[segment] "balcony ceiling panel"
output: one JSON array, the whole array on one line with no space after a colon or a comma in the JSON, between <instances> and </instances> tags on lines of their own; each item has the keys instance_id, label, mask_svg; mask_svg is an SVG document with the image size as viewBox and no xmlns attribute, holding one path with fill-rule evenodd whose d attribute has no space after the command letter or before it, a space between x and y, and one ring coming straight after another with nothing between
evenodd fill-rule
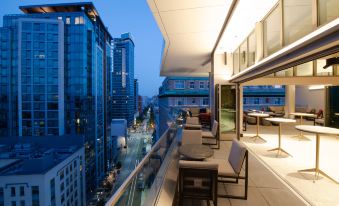
<instances>
[{"instance_id":1,"label":"balcony ceiling panel","mask_svg":"<svg viewBox=\"0 0 339 206\"><path fill-rule=\"evenodd\" d=\"M163 35L165 43L163 53L160 75L165 76L207 76L211 69L209 61L213 48L223 24L228 11L233 0L188 0L182 1L176 0L147 0L149 6Z\"/></svg>"},{"instance_id":2,"label":"balcony ceiling panel","mask_svg":"<svg viewBox=\"0 0 339 206\"><path fill-rule=\"evenodd\" d=\"M159 11L165 11L182 10L196 8L202 8L218 6L224 6L225 4L225 0L169 0L165 0L159 1L160 0L156 1Z\"/></svg>"}]
</instances>

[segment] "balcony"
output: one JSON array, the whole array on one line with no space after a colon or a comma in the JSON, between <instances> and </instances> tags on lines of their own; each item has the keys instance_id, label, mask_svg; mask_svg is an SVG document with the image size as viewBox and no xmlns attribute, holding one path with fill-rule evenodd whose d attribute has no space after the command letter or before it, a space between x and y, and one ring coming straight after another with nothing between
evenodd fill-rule
<instances>
[{"instance_id":1,"label":"balcony","mask_svg":"<svg viewBox=\"0 0 339 206\"><path fill-rule=\"evenodd\" d=\"M283 205L336 205L338 200L339 185L328 178L324 176L320 176L318 180L313 181L314 177L313 173L308 173L297 172L301 169L312 167L315 160L315 135L308 133L304 133L308 140L299 140L293 137L298 133L294 126L300 124L297 122L284 125L282 133L282 145L292 156L281 153L277 156L277 152L270 152L266 150L276 147L278 139L278 127L273 125L269 126L260 126L260 133L264 140L258 139L254 141L251 137L256 133L256 125L248 125L241 140L247 147L249 151L249 175L248 200L243 200L222 198L218 198L218 205L230 205L234 206L247 205ZM115 205L178 205L178 194L176 194L177 188L179 170L178 165L179 159L178 150L182 132L181 121L179 117L176 122L172 122L169 128L162 136L136 168L130 175L115 194L107 201L106 206ZM333 164L339 152L333 152L339 145L338 139L327 137L321 139L323 145L332 149L327 151L322 150L321 164L326 170L337 171L339 168ZM218 183L218 194L229 194L233 195L244 192L243 183L241 180L239 185L234 185ZM214 149L214 158L222 159L226 159L230 150L231 141L220 141L220 149ZM205 201L189 200L185 200L184 205L207 205ZM303 122L308 125L313 124L312 120ZM334 174L330 172L336 178Z\"/></svg>"}]
</instances>

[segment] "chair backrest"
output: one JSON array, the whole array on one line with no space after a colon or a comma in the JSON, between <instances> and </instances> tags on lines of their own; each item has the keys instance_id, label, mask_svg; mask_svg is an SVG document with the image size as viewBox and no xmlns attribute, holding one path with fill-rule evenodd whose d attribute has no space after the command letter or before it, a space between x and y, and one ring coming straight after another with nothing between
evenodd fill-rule
<instances>
[{"instance_id":1,"label":"chair backrest","mask_svg":"<svg viewBox=\"0 0 339 206\"><path fill-rule=\"evenodd\" d=\"M182 132L182 140L181 144L183 145L188 144L202 144L202 131L200 130L185 130L185 128Z\"/></svg>"},{"instance_id":2,"label":"chair backrest","mask_svg":"<svg viewBox=\"0 0 339 206\"><path fill-rule=\"evenodd\" d=\"M216 137L218 129L218 122L215 120L214 120L211 132L212 132L213 136Z\"/></svg>"},{"instance_id":3,"label":"chair backrest","mask_svg":"<svg viewBox=\"0 0 339 206\"><path fill-rule=\"evenodd\" d=\"M200 123L199 122L199 118L197 117L190 117L186 119L186 123L188 124L199 125Z\"/></svg>"},{"instance_id":4,"label":"chair backrest","mask_svg":"<svg viewBox=\"0 0 339 206\"><path fill-rule=\"evenodd\" d=\"M321 109L320 108L317 114L317 118L323 118L323 110Z\"/></svg>"},{"instance_id":5,"label":"chair backrest","mask_svg":"<svg viewBox=\"0 0 339 206\"><path fill-rule=\"evenodd\" d=\"M245 157L247 150L246 146L242 143L235 139L233 139L232 142L231 150L229 155L228 160L236 174L239 174L241 170Z\"/></svg>"},{"instance_id":6,"label":"chair backrest","mask_svg":"<svg viewBox=\"0 0 339 206\"><path fill-rule=\"evenodd\" d=\"M190 198L199 197L205 197L216 202L217 198L217 189L218 181L217 177L218 171L218 164L209 162L199 161L191 161L179 160L179 192L180 196L184 198L186 197Z\"/></svg>"}]
</instances>

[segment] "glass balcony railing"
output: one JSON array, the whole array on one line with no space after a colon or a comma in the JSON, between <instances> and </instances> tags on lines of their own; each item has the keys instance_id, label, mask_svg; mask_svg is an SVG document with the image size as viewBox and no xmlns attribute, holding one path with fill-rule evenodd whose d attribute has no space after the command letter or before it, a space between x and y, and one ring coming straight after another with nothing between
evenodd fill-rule
<instances>
[{"instance_id":1,"label":"glass balcony railing","mask_svg":"<svg viewBox=\"0 0 339 206\"><path fill-rule=\"evenodd\" d=\"M129 175L121 185L110 198L106 200L106 206L145 205L154 205L158 195L160 191L163 180L164 175L161 174L167 171L160 168L166 168L170 161L166 161L167 154L170 154L176 144L176 138L177 132L180 128L177 123L181 122L183 118L179 115L175 115L175 118L171 118L168 122L168 128L155 143L150 150Z\"/></svg>"}]
</instances>

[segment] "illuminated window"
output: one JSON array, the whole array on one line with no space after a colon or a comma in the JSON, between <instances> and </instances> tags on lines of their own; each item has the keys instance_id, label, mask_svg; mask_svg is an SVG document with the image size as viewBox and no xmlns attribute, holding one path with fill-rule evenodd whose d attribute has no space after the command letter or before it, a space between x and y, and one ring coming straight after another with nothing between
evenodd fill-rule
<instances>
[{"instance_id":1,"label":"illuminated window","mask_svg":"<svg viewBox=\"0 0 339 206\"><path fill-rule=\"evenodd\" d=\"M200 89L204 89L205 88L204 83L205 82L199 82L199 87Z\"/></svg>"},{"instance_id":2,"label":"illuminated window","mask_svg":"<svg viewBox=\"0 0 339 206\"><path fill-rule=\"evenodd\" d=\"M194 89L194 81L190 81L192 82L189 82L189 87L190 89Z\"/></svg>"},{"instance_id":3,"label":"illuminated window","mask_svg":"<svg viewBox=\"0 0 339 206\"><path fill-rule=\"evenodd\" d=\"M176 80L174 83L174 88L177 89L184 89L185 88L184 81L182 80Z\"/></svg>"},{"instance_id":4,"label":"illuminated window","mask_svg":"<svg viewBox=\"0 0 339 206\"><path fill-rule=\"evenodd\" d=\"M76 25L80 23L80 21L79 17L75 17L75 22L74 22Z\"/></svg>"}]
</instances>

